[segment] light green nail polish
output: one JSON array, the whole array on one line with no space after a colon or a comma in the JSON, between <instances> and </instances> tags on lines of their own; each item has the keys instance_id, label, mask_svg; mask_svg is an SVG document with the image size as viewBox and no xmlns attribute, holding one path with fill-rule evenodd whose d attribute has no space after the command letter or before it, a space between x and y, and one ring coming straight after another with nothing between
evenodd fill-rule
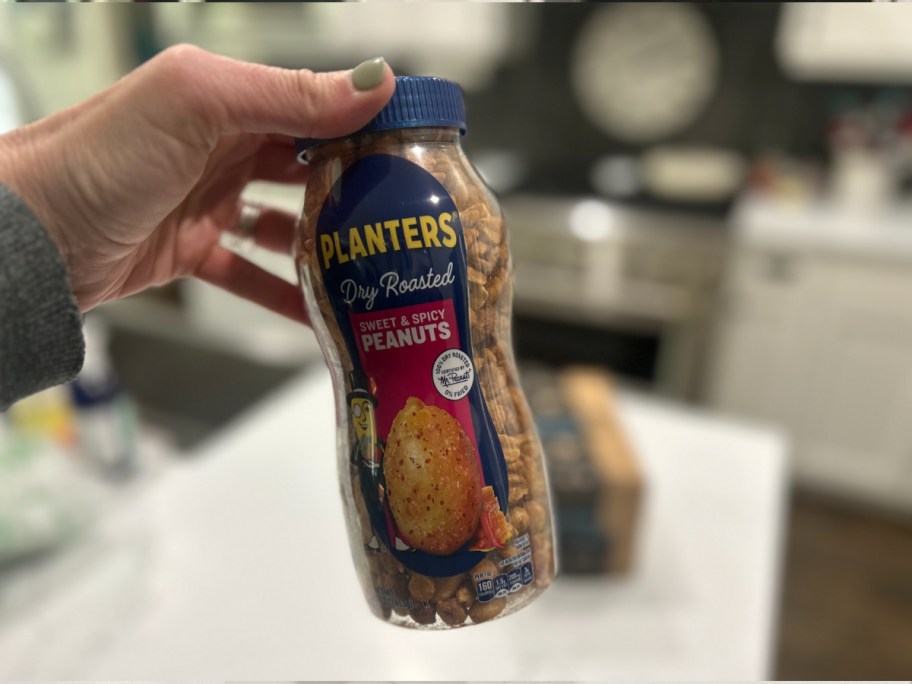
<instances>
[{"instance_id":1,"label":"light green nail polish","mask_svg":"<svg viewBox=\"0 0 912 684\"><path fill-rule=\"evenodd\" d=\"M370 90L380 85L384 81L386 62L382 57L377 57L363 62L358 65L352 70L351 75L352 82L355 88L360 91Z\"/></svg>"}]
</instances>

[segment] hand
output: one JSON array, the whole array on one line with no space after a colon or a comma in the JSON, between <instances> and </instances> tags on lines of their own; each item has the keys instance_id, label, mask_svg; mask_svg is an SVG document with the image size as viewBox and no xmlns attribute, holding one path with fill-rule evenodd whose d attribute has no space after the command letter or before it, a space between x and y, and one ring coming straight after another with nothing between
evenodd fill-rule
<instances>
[{"instance_id":1,"label":"hand","mask_svg":"<svg viewBox=\"0 0 912 684\"><path fill-rule=\"evenodd\" d=\"M177 46L164 51L105 91L72 108L0 137L0 180L22 197L45 226L68 266L72 287L81 311L181 277L195 276L294 319L307 322L300 289L262 270L219 244L220 233L236 228L241 210L240 193L250 180L302 183L307 169L296 162L292 137L334 137L350 134L368 122L390 98L395 87L392 72L383 60L372 60L351 71L318 74L239 62L189 46ZM263 210L253 234L260 246L290 253L295 217L278 210Z\"/></svg>"}]
</instances>

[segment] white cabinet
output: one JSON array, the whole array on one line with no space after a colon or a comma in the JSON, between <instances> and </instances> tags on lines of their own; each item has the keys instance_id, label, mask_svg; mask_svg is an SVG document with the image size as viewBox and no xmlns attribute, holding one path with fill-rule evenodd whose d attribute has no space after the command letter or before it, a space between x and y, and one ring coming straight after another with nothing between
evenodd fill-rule
<instances>
[{"instance_id":1,"label":"white cabinet","mask_svg":"<svg viewBox=\"0 0 912 684\"><path fill-rule=\"evenodd\" d=\"M862 258L855 254L741 244L727 276L715 338L708 387L708 401L719 410L784 426L793 441L793 469L798 482L883 505L912 509L912 260Z\"/></svg>"},{"instance_id":2,"label":"white cabinet","mask_svg":"<svg viewBox=\"0 0 912 684\"><path fill-rule=\"evenodd\" d=\"M814 81L827 80L846 82L876 82L885 83L908 82L912 73L912 43L908 39L908 27L912 21L912 6L895 4L872 8L865 3L812 3L783 3L775 47L781 64L785 71L794 78Z\"/></svg>"},{"instance_id":3,"label":"white cabinet","mask_svg":"<svg viewBox=\"0 0 912 684\"><path fill-rule=\"evenodd\" d=\"M806 346L801 339L809 337L808 322L804 318L808 300L815 288L816 265L808 259L776 252L737 252L727 279L722 299L722 315L711 357L710 396L714 405L757 419L778 424L793 425L801 412L802 404L800 374L806 363Z\"/></svg>"},{"instance_id":4,"label":"white cabinet","mask_svg":"<svg viewBox=\"0 0 912 684\"><path fill-rule=\"evenodd\" d=\"M847 261L833 261L827 296L819 303L824 322L815 346L817 351L808 370L808 407L798 429L800 458L796 460L797 474L806 480L849 492L880 503L903 504L907 464L912 462L912 266L889 264L873 265Z\"/></svg>"}]
</instances>

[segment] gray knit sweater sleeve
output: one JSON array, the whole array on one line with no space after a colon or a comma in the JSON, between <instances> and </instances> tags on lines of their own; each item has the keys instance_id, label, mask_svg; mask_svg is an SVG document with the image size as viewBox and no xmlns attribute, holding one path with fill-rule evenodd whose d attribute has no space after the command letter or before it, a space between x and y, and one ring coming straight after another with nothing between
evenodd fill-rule
<instances>
[{"instance_id":1,"label":"gray knit sweater sleeve","mask_svg":"<svg viewBox=\"0 0 912 684\"><path fill-rule=\"evenodd\" d=\"M74 379L82 367L84 351L81 316L70 286L66 267L59 252L36 217L20 198L4 186L0 184L0 410L5 410L11 403L48 387Z\"/></svg>"}]
</instances>

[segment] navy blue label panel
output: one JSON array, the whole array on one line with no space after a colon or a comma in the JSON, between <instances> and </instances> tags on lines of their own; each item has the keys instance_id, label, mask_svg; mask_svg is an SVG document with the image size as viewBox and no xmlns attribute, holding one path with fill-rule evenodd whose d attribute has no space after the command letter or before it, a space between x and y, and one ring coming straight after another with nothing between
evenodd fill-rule
<instances>
[{"instance_id":1,"label":"navy blue label panel","mask_svg":"<svg viewBox=\"0 0 912 684\"><path fill-rule=\"evenodd\" d=\"M421 534L422 520L413 525L400 524L390 500L398 484L385 481L389 471L383 455L391 448L387 440L396 417L412 397L451 413L475 445L483 485L492 488L501 512L507 513L508 482L503 452L477 379L471 345L466 244L458 209L440 182L420 166L397 156L378 154L360 158L341 174L326 199L317 222L316 247L322 275L336 321L354 365L349 374L350 421L354 432L352 462L360 472L360 493L364 497L376 537L408 568L429 576L451 576L468 570L485 557L485 552L469 550L477 545L473 535L458 548L442 552L408 536Z\"/></svg>"}]
</instances>

